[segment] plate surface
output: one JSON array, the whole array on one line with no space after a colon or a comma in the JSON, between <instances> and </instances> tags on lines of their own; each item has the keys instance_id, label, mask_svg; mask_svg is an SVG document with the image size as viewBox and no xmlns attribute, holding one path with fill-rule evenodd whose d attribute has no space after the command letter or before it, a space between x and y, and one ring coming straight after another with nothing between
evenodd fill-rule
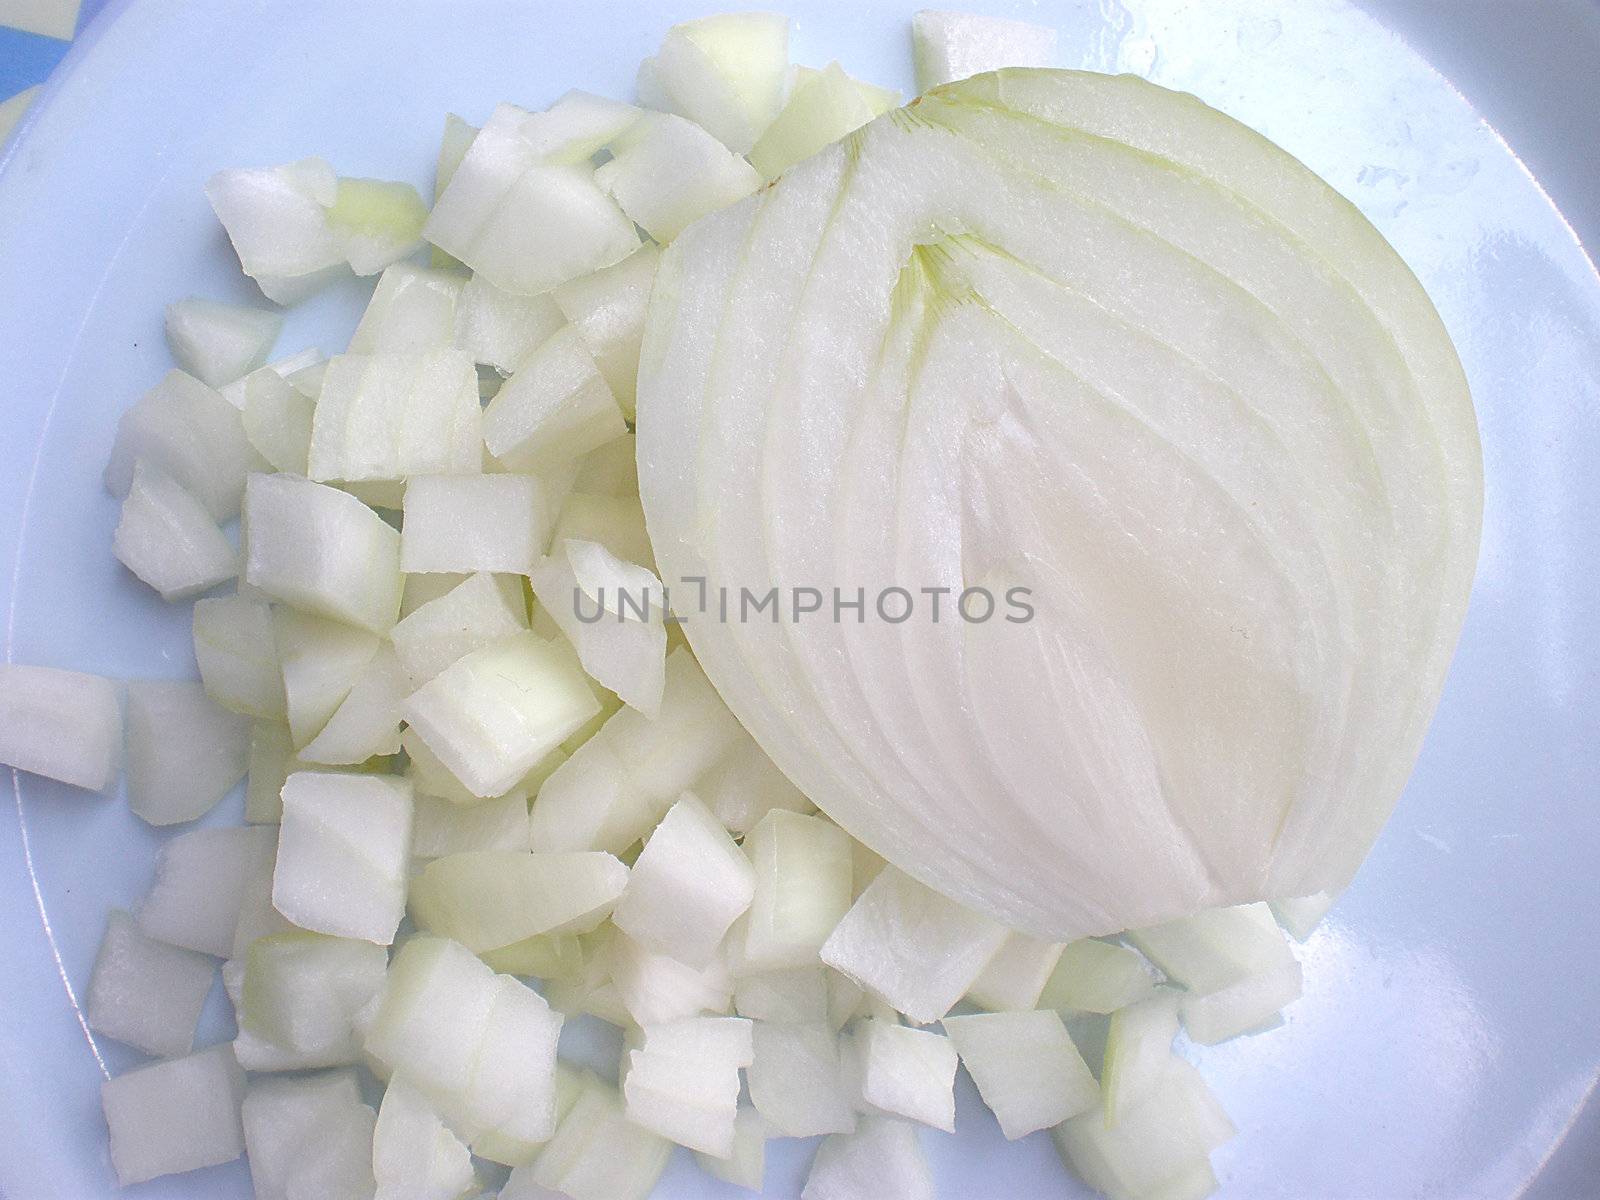
<instances>
[{"instance_id":1,"label":"plate surface","mask_svg":"<svg viewBox=\"0 0 1600 1200\"><path fill-rule=\"evenodd\" d=\"M1228 1200L1508 1200L1526 1193L1592 1093L1600 1067L1600 885L1600 758L1594 750L1600 671L1600 483L1600 280L1559 215L1503 142L1405 44L1341 0L1089 1L1047 8L980 0L964 6L1060 23L1063 65L1134 71L1198 94L1280 141L1363 207L1423 278L1457 341L1477 398L1489 478L1482 562L1462 646L1420 765L1398 812L1355 885L1305 949L1307 995L1272 1034L1193 1053L1241 1129L1216 1160ZM160 308L182 294L251 297L200 192L212 170L323 154L344 173L427 182L444 111L481 121L499 98L542 106L573 85L625 97L636 65L670 23L716 8L699 0L305 2L141 0L114 6L75 48L0 167L0 648L6 658L132 677L191 675L187 609L168 609L119 569L108 549L117 509L98 482L119 413L168 368ZM124 1047L88 1037L77 1010L108 908L137 903L162 838L118 803L4 771L0 798L0 1194L13 1200L88 1200L113 1194L98 1100L100 1080L137 1062ZM960 1134L924 1136L948 1200L1080 1197L1042 1134L1008 1146L965 1085ZM795 58L909 88L905 22L913 5L796 0ZM366 290L352 284L292 312L280 349L341 347ZM131 1189L127 1196L221 1200L249 1195L247 1172L236 1164ZM670 1199L749 1195L705 1180L681 1154L657 1194ZM798 1196L809 1147L787 1144L771 1155L768 1195ZM201 1040L231 1034L216 995ZM236 800L206 820L236 821Z\"/></svg>"}]
</instances>

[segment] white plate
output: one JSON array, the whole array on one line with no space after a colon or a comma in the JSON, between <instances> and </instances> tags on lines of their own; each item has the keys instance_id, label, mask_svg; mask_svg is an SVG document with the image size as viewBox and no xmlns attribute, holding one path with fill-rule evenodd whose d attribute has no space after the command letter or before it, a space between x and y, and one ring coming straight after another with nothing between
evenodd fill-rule
<instances>
[{"instance_id":1,"label":"white plate","mask_svg":"<svg viewBox=\"0 0 1600 1200\"><path fill-rule=\"evenodd\" d=\"M1337 0L1100 3L1058 10L980 2L973 6L1062 22L1063 64L1134 70L1197 93L1281 141L1363 206L1423 277L1457 340L1476 393L1487 459L1488 505L1481 571L1459 657L1412 786L1356 885L1306 949L1307 994L1278 1031L1195 1054L1242 1130L1216 1161L1231 1200L1388 1200L1416 1196L1505 1200L1522 1194L1582 1108L1600 1069L1600 802L1596 747L1600 553L1600 281L1544 194L1453 89L1378 25ZM0 172L0 617L5 657L127 676L191 674L187 611L167 608L123 574L108 552L116 509L98 482L118 413L167 369L160 308L179 295L250 296L200 191L213 169L324 154L345 173L427 181L444 110L481 120L501 97L539 106L573 85L626 96L635 65L669 23L710 9L702 3L342 0L196 4L142 0L109 11L46 94ZM15 776L0 818L0 1192L14 1200L90 1200L113 1193L97 1096L102 1074L134 1065L126 1048L87 1037L71 996L85 985L107 908L137 902L162 835L130 817L122 804ZM925 1135L947 1200L1078 1196L1042 1134L1007 1146L966 1091L960 1135ZM795 0L797 58L908 86L904 6ZM292 313L282 346L337 348L353 324L363 289L351 286ZM136 1197L244 1197L247 1173L237 1164L133 1189ZM734 1196L679 1158L659 1196ZM797 1195L807 1146L774 1153L767 1194ZM204 1035L228 1035L217 1004Z\"/></svg>"}]
</instances>

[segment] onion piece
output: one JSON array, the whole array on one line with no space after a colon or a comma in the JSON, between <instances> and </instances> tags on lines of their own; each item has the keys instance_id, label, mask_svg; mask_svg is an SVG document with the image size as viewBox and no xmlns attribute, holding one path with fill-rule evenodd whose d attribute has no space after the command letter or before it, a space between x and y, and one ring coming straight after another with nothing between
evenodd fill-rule
<instances>
[{"instance_id":1,"label":"onion piece","mask_svg":"<svg viewBox=\"0 0 1600 1200\"><path fill-rule=\"evenodd\" d=\"M625 214L659 242L668 242L695 220L756 191L762 178L745 159L731 152L698 124L669 113L648 113L613 146L614 157L595 171L595 182L615 200Z\"/></svg>"},{"instance_id":2,"label":"onion piece","mask_svg":"<svg viewBox=\"0 0 1600 1200\"><path fill-rule=\"evenodd\" d=\"M391 1079L384 1092L375 1125L372 1150L376 1189L374 1200L456 1200L471 1191L477 1181L468 1148L451 1131L423 1093L400 1076Z\"/></svg>"},{"instance_id":3,"label":"onion piece","mask_svg":"<svg viewBox=\"0 0 1600 1200\"><path fill-rule=\"evenodd\" d=\"M788 63L788 19L777 12L718 13L669 28L658 54L640 70L650 78L641 85L641 97L650 92L651 100L705 128L737 154L750 151L782 106Z\"/></svg>"},{"instance_id":4,"label":"onion piece","mask_svg":"<svg viewBox=\"0 0 1600 1200\"><path fill-rule=\"evenodd\" d=\"M561 283L620 261L640 245L632 224L595 183L593 170L586 163L548 163L542 157L544 149L523 132L532 114L513 105L500 104L476 136L437 201L422 231L425 238L503 290L519 295L535 295Z\"/></svg>"},{"instance_id":5,"label":"onion piece","mask_svg":"<svg viewBox=\"0 0 1600 1200\"><path fill-rule=\"evenodd\" d=\"M851 1076L858 1081L862 1100L870 1111L906 1118L946 1132L955 1132L954 1080L959 1057L950 1039L942 1033L910 1028L895 1022L870 1019L859 1023L850 1037Z\"/></svg>"},{"instance_id":6,"label":"onion piece","mask_svg":"<svg viewBox=\"0 0 1600 1200\"><path fill-rule=\"evenodd\" d=\"M126 783L129 806L136 815L153 825L168 825L196 819L211 810L243 777L247 768L250 731L250 720L214 704L197 682L163 681L130 681L127 694L126 737Z\"/></svg>"},{"instance_id":7,"label":"onion piece","mask_svg":"<svg viewBox=\"0 0 1600 1200\"><path fill-rule=\"evenodd\" d=\"M157 1057L183 1056L191 1052L202 1008L215 976L215 964L203 955L160 942L146 934L128 913L112 910L96 957L84 1002L85 1017L91 1030Z\"/></svg>"},{"instance_id":8,"label":"onion piece","mask_svg":"<svg viewBox=\"0 0 1600 1200\"><path fill-rule=\"evenodd\" d=\"M251 446L274 470L288 474L303 475L307 472L316 401L302 392L271 367L264 367L248 376L243 382L243 399L240 407L245 432Z\"/></svg>"},{"instance_id":9,"label":"onion piece","mask_svg":"<svg viewBox=\"0 0 1600 1200\"><path fill-rule=\"evenodd\" d=\"M238 1014L240 1034L251 1034L292 1059L297 1068L354 1065L359 1059L359 1044L355 1028L357 1014L383 987L388 957L383 947L369 942L300 931L261 937L252 943L246 956Z\"/></svg>"},{"instance_id":10,"label":"onion piece","mask_svg":"<svg viewBox=\"0 0 1600 1200\"><path fill-rule=\"evenodd\" d=\"M389 946L404 914L412 803L411 787L404 779L388 776L301 771L290 775L283 789L277 860L272 881L272 902L279 912L303 929Z\"/></svg>"},{"instance_id":11,"label":"onion piece","mask_svg":"<svg viewBox=\"0 0 1600 1200\"><path fill-rule=\"evenodd\" d=\"M102 1086L102 1101L110 1133L110 1157L119 1182L125 1186L162 1176L232 1161L245 1151L240 1109L246 1078L226 1043L180 1058L161 1061L107 1080Z\"/></svg>"},{"instance_id":12,"label":"onion piece","mask_svg":"<svg viewBox=\"0 0 1600 1200\"><path fill-rule=\"evenodd\" d=\"M223 522L239 514L247 472L252 469L252 453L238 410L200 380L174 369L122 415L104 479L108 490L120 499L128 494L138 461L160 470L200 500L215 521Z\"/></svg>"},{"instance_id":13,"label":"onion piece","mask_svg":"<svg viewBox=\"0 0 1600 1200\"><path fill-rule=\"evenodd\" d=\"M751 163L766 180L772 178L899 104L899 94L874 88L848 76L836 62L819 71L799 67L785 105L749 153Z\"/></svg>"},{"instance_id":14,"label":"onion piece","mask_svg":"<svg viewBox=\"0 0 1600 1200\"><path fill-rule=\"evenodd\" d=\"M1155 980L1139 954L1128 947L1086 938L1065 946L1058 961L1037 1002L1039 1007L1107 1015L1149 997L1155 987Z\"/></svg>"},{"instance_id":15,"label":"onion piece","mask_svg":"<svg viewBox=\"0 0 1600 1200\"><path fill-rule=\"evenodd\" d=\"M1008 931L983 916L965 909L891 866L877 877L830 934L820 953L823 962L845 973L917 1023L928 1023L942 1018L969 989L1004 942Z\"/></svg>"},{"instance_id":16,"label":"onion piece","mask_svg":"<svg viewBox=\"0 0 1600 1200\"><path fill-rule=\"evenodd\" d=\"M802 1200L933 1200L936 1194L933 1178L912 1124L888 1118L868 1117L854 1133L837 1133L825 1139L819 1148L801 1194Z\"/></svg>"},{"instance_id":17,"label":"onion piece","mask_svg":"<svg viewBox=\"0 0 1600 1200\"><path fill-rule=\"evenodd\" d=\"M456 341L458 315L464 303L467 280L458 272L426 269L402 261L384 269L346 349L349 354L420 353L453 348Z\"/></svg>"},{"instance_id":18,"label":"onion piece","mask_svg":"<svg viewBox=\"0 0 1600 1200\"><path fill-rule=\"evenodd\" d=\"M1065 948L1062 944L1046 942L1025 934L1012 932L969 990L967 998L974 1004L993 1012L1030 1010L1039 1005L1041 996Z\"/></svg>"},{"instance_id":19,"label":"onion piece","mask_svg":"<svg viewBox=\"0 0 1600 1200\"><path fill-rule=\"evenodd\" d=\"M925 92L937 86L1000 68L1047 67L1055 63L1057 32L1052 28L1012 19L961 12L921 10L912 17L913 52L918 90Z\"/></svg>"},{"instance_id":20,"label":"onion piece","mask_svg":"<svg viewBox=\"0 0 1600 1200\"><path fill-rule=\"evenodd\" d=\"M246 582L267 595L310 613L377 633L386 633L397 619L403 583L399 567L400 534L354 497L312 481L277 475L251 475L245 500Z\"/></svg>"},{"instance_id":21,"label":"onion piece","mask_svg":"<svg viewBox=\"0 0 1600 1200\"><path fill-rule=\"evenodd\" d=\"M694 967L704 967L713 960L731 924L749 908L755 885L755 872L746 856L707 808L691 793L684 793L650 834L611 916L615 926L640 945Z\"/></svg>"},{"instance_id":22,"label":"onion piece","mask_svg":"<svg viewBox=\"0 0 1600 1200\"><path fill-rule=\"evenodd\" d=\"M422 741L474 795L485 798L503 794L599 710L599 704L568 651L526 631L471 652L424 685L402 705L401 714Z\"/></svg>"},{"instance_id":23,"label":"onion piece","mask_svg":"<svg viewBox=\"0 0 1600 1200\"><path fill-rule=\"evenodd\" d=\"M475 953L505 947L537 935L587 932L608 917L628 882L629 869L611 855L595 852L536 854L520 851L482 851L456 854L434 859L411 884L409 905L419 927L462 943Z\"/></svg>"},{"instance_id":24,"label":"onion piece","mask_svg":"<svg viewBox=\"0 0 1600 1200\"><path fill-rule=\"evenodd\" d=\"M164 325L168 346L181 368L216 389L243 378L263 365L284 324L282 314L250 306L227 303L189 296L166 306Z\"/></svg>"},{"instance_id":25,"label":"onion piece","mask_svg":"<svg viewBox=\"0 0 1600 1200\"><path fill-rule=\"evenodd\" d=\"M378 652L381 640L370 631L279 606L271 614L274 636L274 649L281 671L287 719L296 748L307 745L319 734L350 693Z\"/></svg>"},{"instance_id":26,"label":"onion piece","mask_svg":"<svg viewBox=\"0 0 1600 1200\"><path fill-rule=\"evenodd\" d=\"M1138 1200L1164 1187L1191 1180L1205 1166L1208 1154L1233 1136L1235 1129L1193 1066L1179 1058L1169 1057L1159 1081L1143 1101L1133 1107L1114 1125L1108 1124L1101 1108L1092 1109L1057 1126L1052 1133L1064 1157L1090 1186L1116 1200Z\"/></svg>"},{"instance_id":27,"label":"onion piece","mask_svg":"<svg viewBox=\"0 0 1600 1200\"><path fill-rule=\"evenodd\" d=\"M753 1027L753 1060L746 1073L752 1104L777 1136L800 1137L849 1132L856 1128L855 1097L846 1079L838 1040L831 1026L820 1023L783 1023L757 1020Z\"/></svg>"},{"instance_id":28,"label":"onion piece","mask_svg":"<svg viewBox=\"0 0 1600 1200\"><path fill-rule=\"evenodd\" d=\"M945 1018L942 1025L978 1088L983 1101L995 1115L1006 1138L1014 1140L1043 1128L1050 1128L1095 1106L1101 1091L1058 1014L1047 1011L978 1014Z\"/></svg>"},{"instance_id":29,"label":"onion piece","mask_svg":"<svg viewBox=\"0 0 1600 1200\"><path fill-rule=\"evenodd\" d=\"M542 344L561 329L566 319L550 293L526 296L505 292L475 272L464 284L457 307L456 345L472 354L477 363L490 366L509 377ZM579 279L592 279L596 276L584 276Z\"/></svg>"},{"instance_id":30,"label":"onion piece","mask_svg":"<svg viewBox=\"0 0 1600 1200\"><path fill-rule=\"evenodd\" d=\"M1211 1045L1270 1025L1282 1009L1300 997L1302 990L1301 963L1291 960L1270 967L1210 994L1186 998L1179 1007L1184 1027L1192 1042L1203 1045Z\"/></svg>"},{"instance_id":31,"label":"onion piece","mask_svg":"<svg viewBox=\"0 0 1600 1200\"><path fill-rule=\"evenodd\" d=\"M53 668L0 663L0 763L93 791L105 791L114 781L122 759L123 720L116 687L110 680L97 676Z\"/></svg>"},{"instance_id":32,"label":"onion piece","mask_svg":"<svg viewBox=\"0 0 1600 1200\"><path fill-rule=\"evenodd\" d=\"M459 574L483 572L529 574L540 560L552 523L541 482L532 475L496 474L488 475L420 475L410 479L405 490L400 566L407 573L437 572Z\"/></svg>"},{"instance_id":33,"label":"onion piece","mask_svg":"<svg viewBox=\"0 0 1600 1200\"><path fill-rule=\"evenodd\" d=\"M201 502L158 469L141 462L135 464L131 486L123 503L112 543L113 554L132 572L170 603L195 596L237 576L239 569L238 554Z\"/></svg>"},{"instance_id":34,"label":"onion piece","mask_svg":"<svg viewBox=\"0 0 1600 1200\"><path fill-rule=\"evenodd\" d=\"M501 1193L502 1200L543 1200L541 1189L548 1189L575 1200L646 1200L666 1167L673 1145L667 1140L626 1120L623 1102L614 1089L585 1074L578 1097L532 1165L515 1169Z\"/></svg>"},{"instance_id":35,"label":"onion piece","mask_svg":"<svg viewBox=\"0 0 1600 1200\"><path fill-rule=\"evenodd\" d=\"M367 276L376 274L420 249L422 229L428 215L428 208L414 187L407 183L359 178L340 177L337 181L334 201L326 211L327 226L337 242L346 261L357 275Z\"/></svg>"},{"instance_id":36,"label":"onion piece","mask_svg":"<svg viewBox=\"0 0 1600 1200\"><path fill-rule=\"evenodd\" d=\"M344 247L327 222L327 210L337 202L338 181L331 165L319 158L310 158L267 169L228 169L210 177L204 189L215 213L231 240L245 274L253 277L266 297L281 304L294 304L321 290L347 271Z\"/></svg>"}]
</instances>

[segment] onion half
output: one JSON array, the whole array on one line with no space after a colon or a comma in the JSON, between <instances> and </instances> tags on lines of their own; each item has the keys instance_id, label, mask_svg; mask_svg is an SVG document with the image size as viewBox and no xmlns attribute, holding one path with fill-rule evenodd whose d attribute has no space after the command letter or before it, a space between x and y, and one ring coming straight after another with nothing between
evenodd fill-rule
<instances>
[{"instance_id":1,"label":"onion half","mask_svg":"<svg viewBox=\"0 0 1600 1200\"><path fill-rule=\"evenodd\" d=\"M1054 942L1147 925L1218 906L1339 889L1350 879L1394 805L1433 712L1463 616L1479 542L1481 467L1472 403L1445 328L1406 265L1358 212L1288 154L1203 103L1130 77L1010 69L944 87L865 126L752 197L696 223L664 251L648 318L637 396L641 495L658 561L704 671L775 762L830 818L905 871L952 898ZM777 586L781 618L736 619L741 588L761 597ZM955 603L974 588L994 599L989 620L967 619ZM683 611L695 579L705 578L710 612ZM822 595L823 611L796 617L794 599Z\"/></svg>"}]
</instances>

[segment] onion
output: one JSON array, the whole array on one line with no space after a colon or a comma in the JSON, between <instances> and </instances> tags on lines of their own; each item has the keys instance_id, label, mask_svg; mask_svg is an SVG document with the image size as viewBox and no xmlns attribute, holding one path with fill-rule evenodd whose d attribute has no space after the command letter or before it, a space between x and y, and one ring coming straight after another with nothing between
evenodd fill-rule
<instances>
[{"instance_id":1,"label":"onion","mask_svg":"<svg viewBox=\"0 0 1600 1200\"><path fill-rule=\"evenodd\" d=\"M47 667L0 663L0 762L92 791L104 791L114 782L122 760L123 725L116 685L102 677Z\"/></svg>"},{"instance_id":2,"label":"onion","mask_svg":"<svg viewBox=\"0 0 1600 1200\"><path fill-rule=\"evenodd\" d=\"M907 1027L895 1022L868 1020L861 1022L847 1044L851 1076L859 1082L861 1100L869 1110L909 1119L946 1132L955 1132L954 1078L959 1060L950 1039L941 1033Z\"/></svg>"},{"instance_id":3,"label":"onion","mask_svg":"<svg viewBox=\"0 0 1600 1200\"><path fill-rule=\"evenodd\" d=\"M1053 942L1144 925L1224 904L1339 889L1349 880L1394 804L1435 704L1463 613L1477 545L1481 488L1475 421L1454 352L1430 303L1388 244L1333 192L1283 152L1199 102L1138 81L1051 71L1004 71L938 90L799 165L765 193L700 221L664 252L649 319L638 394L641 493L664 582L706 578L710 595L811 588L867 598L864 617L736 621L688 612L687 635L710 679L780 768L851 834L942 894ZM908 589L915 613L901 624L869 610L890 586ZM954 604L971 587L995 599L993 620L967 619ZM923 588L948 588L938 622Z\"/></svg>"},{"instance_id":4,"label":"onion","mask_svg":"<svg viewBox=\"0 0 1600 1200\"><path fill-rule=\"evenodd\" d=\"M241 379L263 365L283 326L282 314L249 306L226 303L191 296L168 305L165 314L165 331L168 345L180 367L215 389Z\"/></svg>"},{"instance_id":5,"label":"onion","mask_svg":"<svg viewBox=\"0 0 1600 1200\"><path fill-rule=\"evenodd\" d=\"M246 1081L229 1045L221 1044L181 1058L160 1061L107 1080L102 1087L103 1105L110 1133L110 1157L120 1183L125 1186L163 1175L231 1161L244 1151L244 1137L240 1119L240 1104Z\"/></svg>"},{"instance_id":6,"label":"onion","mask_svg":"<svg viewBox=\"0 0 1600 1200\"><path fill-rule=\"evenodd\" d=\"M984 1102L994 1113L1006 1138L1015 1139L1040 1129L1052 1127L1095 1106L1100 1090L1058 1013L1045 1010L990 1013L945 1018L943 1026L977 1086Z\"/></svg>"},{"instance_id":7,"label":"onion","mask_svg":"<svg viewBox=\"0 0 1600 1200\"><path fill-rule=\"evenodd\" d=\"M206 956L158 941L146 934L129 914L115 910L109 915L106 930L96 957L85 1001L85 1013L90 1029L156 1057L184 1056L191 1051L203 1004L212 987L215 965Z\"/></svg>"}]
</instances>

